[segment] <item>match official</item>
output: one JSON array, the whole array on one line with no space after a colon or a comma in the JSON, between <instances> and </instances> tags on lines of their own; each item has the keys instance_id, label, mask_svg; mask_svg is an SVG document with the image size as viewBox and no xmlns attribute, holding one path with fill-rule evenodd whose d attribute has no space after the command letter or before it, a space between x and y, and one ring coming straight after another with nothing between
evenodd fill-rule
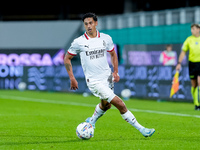
<instances>
[{"instance_id":1,"label":"match official","mask_svg":"<svg viewBox=\"0 0 200 150\"><path fill-rule=\"evenodd\" d=\"M195 110L200 110L199 99L200 101L200 25L198 24L192 24L191 27L191 31L192 35L187 38L183 44L182 48L182 52L180 54L177 66L176 65L176 70L180 70L181 66L181 63L186 54L187 51L189 51L189 74L191 81L191 92L193 99L195 107Z\"/></svg>"}]
</instances>

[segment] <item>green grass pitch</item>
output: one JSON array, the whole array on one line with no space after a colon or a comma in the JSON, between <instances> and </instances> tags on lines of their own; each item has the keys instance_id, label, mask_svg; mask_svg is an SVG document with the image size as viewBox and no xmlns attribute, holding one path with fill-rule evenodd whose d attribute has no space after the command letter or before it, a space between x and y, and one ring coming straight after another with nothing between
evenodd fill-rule
<instances>
[{"instance_id":1,"label":"green grass pitch","mask_svg":"<svg viewBox=\"0 0 200 150\"><path fill-rule=\"evenodd\" d=\"M170 102L160 102L148 100L131 99L131 100L125 102L127 107L136 117L139 123L148 128L155 128L156 131L152 137L148 138L143 137L135 128L123 120L118 110L113 107L101 118L97 122L94 137L89 140L79 140L75 132L77 125L93 114L96 104L100 102L99 99L93 96L85 97L81 95L65 93L54 93L34 91L26 91L22 92L14 90L0 90L0 150L80 150L78 149L87 150L136 150L186 150L199 149L200 141L200 111L194 111L194 107L192 103Z\"/></svg>"}]
</instances>

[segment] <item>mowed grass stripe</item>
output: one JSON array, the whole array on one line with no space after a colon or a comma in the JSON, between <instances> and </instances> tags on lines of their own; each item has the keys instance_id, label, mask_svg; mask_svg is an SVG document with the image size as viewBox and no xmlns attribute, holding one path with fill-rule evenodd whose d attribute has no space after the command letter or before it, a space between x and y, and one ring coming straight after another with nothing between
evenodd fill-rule
<instances>
[{"instance_id":1,"label":"mowed grass stripe","mask_svg":"<svg viewBox=\"0 0 200 150\"><path fill-rule=\"evenodd\" d=\"M79 106L90 107L94 107L97 105L84 103L72 102L63 101L48 99L42 99L26 97L18 96L2 95L0 95L1 100L2 99L6 99L22 101L36 102L43 103L59 104L68 105ZM144 110L140 109L128 108L129 110L134 111L146 113L151 113L155 114L168 115L174 116L187 117L200 118L200 115L196 115L186 114L171 112L158 111L152 110ZM112 109L117 109L113 107L112 107Z\"/></svg>"}]
</instances>

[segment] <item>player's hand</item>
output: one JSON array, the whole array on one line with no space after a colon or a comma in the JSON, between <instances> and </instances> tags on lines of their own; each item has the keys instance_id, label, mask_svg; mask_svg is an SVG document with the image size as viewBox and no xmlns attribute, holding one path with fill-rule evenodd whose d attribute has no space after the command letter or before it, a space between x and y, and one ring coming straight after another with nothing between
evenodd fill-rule
<instances>
[{"instance_id":1,"label":"player's hand","mask_svg":"<svg viewBox=\"0 0 200 150\"><path fill-rule=\"evenodd\" d=\"M180 71L181 67L181 64L177 64L176 69L178 71Z\"/></svg>"},{"instance_id":2,"label":"player's hand","mask_svg":"<svg viewBox=\"0 0 200 150\"><path fill-rule=\"evenodd\" d=\"M113 72L113 77L114 77L113 81L115 82L119 82L120 78L119 74L115 72Z\"/></svg>"},{"instance_id":3,"label":"player's hand","mask_svg":"<svg viewBox=\"0 0 200 150\"><path fill-rule=\"evenodd\" d=\"M78 88L78 83L76 79L75 78L71 78L73 79L70 79L71 83L71 85L70 89L73 90L77 90Z\"/></svg>"}]
</instances>

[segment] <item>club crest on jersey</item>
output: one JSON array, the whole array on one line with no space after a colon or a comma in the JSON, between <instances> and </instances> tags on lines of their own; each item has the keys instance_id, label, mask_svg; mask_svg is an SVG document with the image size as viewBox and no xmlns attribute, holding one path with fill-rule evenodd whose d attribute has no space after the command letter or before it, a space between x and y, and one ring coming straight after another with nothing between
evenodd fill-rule
<instances>
[{"instance_id":1,"label":"club crest on jersey","mask_svg":"<svg viewBox=\"0 0 200 150\"><path fill-rule=\"evenodd\" d=\"M106 43L103 39L103 46L106 47Z\"/></svg>"}]
</instances>

